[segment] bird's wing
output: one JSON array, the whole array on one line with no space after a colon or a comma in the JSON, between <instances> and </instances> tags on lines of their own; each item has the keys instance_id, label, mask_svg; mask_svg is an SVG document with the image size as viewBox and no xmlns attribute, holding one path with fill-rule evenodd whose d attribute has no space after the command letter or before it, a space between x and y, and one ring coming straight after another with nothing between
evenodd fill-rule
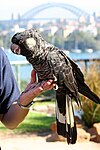
<instances>
[{"instance_id":1,"label":"bird's wing","mask_svg":"<svg viewBox=\"0 0 100 150\"><path fill-rule=\"evenodd\" d=\"M62 78L64 84L63 87L65 84L65 87L64 87L66 90L68 94L68 96L69 94L72 99L73 97L79 106L80 104L79 96L78 92L78 88L74 72L73 73L73 69L69 60L66 56L62 51L58 51L57 54L61 63L60 66L59 72L58 75L58 81L59 79L58 83L58 85L60 81L61 83L60 78Z\"/></svg>"},{"instance_id":2,"label":"bird's wing","mask_svg":"<svg viewBox=\"0 0 100 150\"><path fill-rule=\"evenodd\" d=\"M94 102L100 104L100 98L93 92L91 90L85 82L83 73L82 72L76 63L67 56L66 55L63 51L60 51L60 52L64 57L67 63L68 59L72 68L72 70L74 77L75 80L78 88L78 92L82 94Z\"/></svg>"}]
</instances>

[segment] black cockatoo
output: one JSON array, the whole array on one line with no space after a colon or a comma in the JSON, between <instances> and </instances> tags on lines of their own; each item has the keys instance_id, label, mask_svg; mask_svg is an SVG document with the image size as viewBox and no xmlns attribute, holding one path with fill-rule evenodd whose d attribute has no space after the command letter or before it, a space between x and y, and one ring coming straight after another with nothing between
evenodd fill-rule
<instances>
[{"instance_id":1,"label":"black cockatoo","mask_svg":"<svg viewBox=\"0 0 100 150\"><path fill-rule=\"evenodd\" d=\"M67 137L67 142L71 144L75 144L77 139L77 132L76 125L74 117L74 112L72 103L72 99L74 99L78 105L80 105L79 94L80 93L82 94L96 103L100 103L100 99L96 94L92 92L88 86L86 84L84 80L84 77L82 73L77 64L68 57L67 57L65 53L58 48L49 43L45 41L39 33L34 29L30 29L19 33L17 33L13 36L11 40L12 44L11 45L11 49L13 53L18 54L25 56L27 60L31 63L33 67L36 71L38 76L38 80L41 81L51 79L53 79L56 84L55 91L56 89L56 114L57 130L58 134L64 136L62 137Z\"/></svg>"}]
</instances>

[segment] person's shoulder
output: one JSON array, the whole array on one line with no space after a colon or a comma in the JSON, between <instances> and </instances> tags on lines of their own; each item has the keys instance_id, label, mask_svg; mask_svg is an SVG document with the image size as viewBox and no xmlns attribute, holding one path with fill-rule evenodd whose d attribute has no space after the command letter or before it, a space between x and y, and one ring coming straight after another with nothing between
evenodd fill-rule
<instances>
[{"instance_id":1,"label":"person's shoulder","mask_svg":"<svg viewBox=\"0 0 100 150\"><path fill-rule=\"evenodd\" d=\"M0 64L2 61L2 64L5 64L7 61L7 56L3 49L1 47L0 50Z\"/></svg>"}]
</instances>

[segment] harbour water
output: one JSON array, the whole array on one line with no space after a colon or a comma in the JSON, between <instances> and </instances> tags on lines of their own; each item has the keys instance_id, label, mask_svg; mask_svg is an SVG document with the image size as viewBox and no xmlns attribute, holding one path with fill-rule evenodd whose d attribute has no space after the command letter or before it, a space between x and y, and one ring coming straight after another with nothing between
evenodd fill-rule
<instances>
[{"instance_id":1,"label":"harbour water","mask_svg":"<svg viewBox=\"0 0 100 150\"><path fill-rule=\"evenodd\" d=\"M92 51L88 52L90 51L80 52L81 51L75 52L70 52L66 50L64 50L64 53L69 57L72 59L76 60L81 59L100 59L100 50L91 52ZM17 55L13 54L10 50L5 50L6 53L10 61L22 61L27 59L23 56L19 55Z\"/></svg>"}]
</instances>

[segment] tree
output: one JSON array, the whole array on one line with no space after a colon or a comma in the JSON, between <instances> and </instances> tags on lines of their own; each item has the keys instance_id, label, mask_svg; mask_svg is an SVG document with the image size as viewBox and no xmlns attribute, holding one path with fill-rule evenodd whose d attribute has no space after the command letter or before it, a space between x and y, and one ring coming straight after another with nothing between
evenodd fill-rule
<instances>
[{"instance_id":1,"label":"tree","mask_svg":"<svg viewBox=\"0 0 100 150\"><path fill-rule=\"evenodd\" d=\"M100 27L98 27L97 30L97 34L95 38L97 40L100 42Z\"/></svg>"},{"instance_id":2,"label":"tree","mask_svg":"<svg viewBox=\"0 0 100 150\"><path fill-rule=\"evenodd\" d=\"M68 44L65 44L65 48L68 49L68 48L73 49L80 49L84 51L85 49L89 49L98 50L100 49L99 43L92 34L93 33L80 31L78 30L76 30L73 32L67 37L66 42Z\"/></svg>"}]
</instances>

